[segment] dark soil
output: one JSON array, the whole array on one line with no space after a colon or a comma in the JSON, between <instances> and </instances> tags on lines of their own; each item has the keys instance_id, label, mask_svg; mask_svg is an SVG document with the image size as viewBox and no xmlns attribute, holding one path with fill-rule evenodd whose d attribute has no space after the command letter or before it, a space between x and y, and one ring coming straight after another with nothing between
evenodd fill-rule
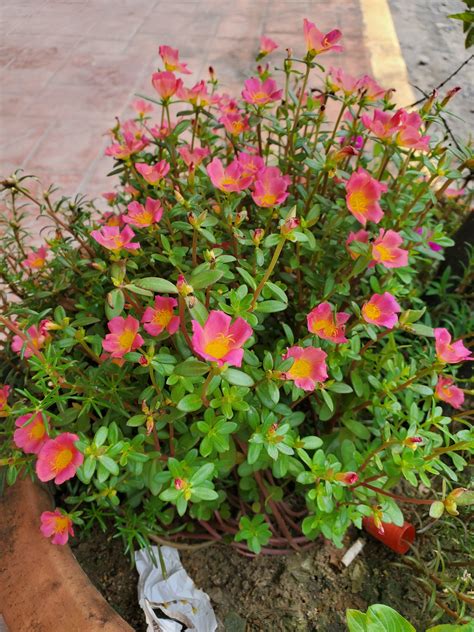
<instances>
[{"instance_id":1,"label":"dark soil","mask_svg":"<svg viewBox=\"0 0 474 632\"><path fill-rule=\"evenodd\" d=\"M197 585L209 594L218 619L220 632L346 632L345 613L347 608L365 609L372 603L385 603L397 609L419 629L425 629L431 616L422 612L422 597L409 569L396 565L399 557L368 537L367 543L362 552L347 569L339 563L344 551L336 549L329 543L321 541L309 552L284 556L267 556L251 559L242 556L229 546L220 545L193 552L180 552L184 566ZM92 581L116 610L139 632L147 630L137 598L137 573L130 565L130 559L124 555L122 542L106 535L97 529L87 539L73 545L74 553ZM348 537L348 547L358 535L354 530Z\"/></svg>"}]
</instances>

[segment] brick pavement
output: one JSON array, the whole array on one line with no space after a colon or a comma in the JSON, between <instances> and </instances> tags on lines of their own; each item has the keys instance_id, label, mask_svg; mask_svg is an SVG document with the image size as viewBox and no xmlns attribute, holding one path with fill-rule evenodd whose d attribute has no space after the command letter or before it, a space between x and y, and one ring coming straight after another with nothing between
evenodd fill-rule
<instances>
[{"instance_id":1,"label":"brick pavement","mask_svg":"<svg viewBox=\"0 0 474 632\"><path fill-rule=\"evenodd\" d=\"M358 0L129 0L4 0L0 16L2 35L0 51L0 175L7 175L18 166L39 176L45 186L54 181L67 195L80 191L95 196L112 187L105 177L113 162L102 155L106 144L104 133L113 124L115 116L124 117L136 92L153 95L149 76L158 63L158 44L167 44L180 49L181 57L193 71L193 75L185 78L186 86L207 75L207 66L212 65L227 89L237 93L252 71L260 36L264 34L273 38L283 47L290 46L296 51L303 51L302 19L307 16L323 30L338 28L344 33L345 54L325 55L326 66L336 63L355 75L371 71L370 56L364 44L363 19ZM273 63L283 57L281 52L270 58Z\"/></svg>"}]
</instances>

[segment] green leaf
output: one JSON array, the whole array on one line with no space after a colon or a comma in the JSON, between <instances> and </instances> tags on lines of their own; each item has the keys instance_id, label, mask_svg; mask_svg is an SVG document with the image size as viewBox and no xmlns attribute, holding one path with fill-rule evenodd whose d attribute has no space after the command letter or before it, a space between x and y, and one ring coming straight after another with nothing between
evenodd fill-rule
<instances>
[{"instance_id":1,"label":"green leaf","mask_svg":"<svg viewBox=\"0 0 474 632\"><path fill-rule=\"evenodd\" d=\"M443 502L441 501L436 501L432 503L430 507L429 514L432 518L438 519L439 518L443 515L445 507Z\"/></svg>"},{"instance_id":2,"label":"green leaf","mask_svg":"<svg viewBox=\"0 0 474 632\"><path fill-rule=\"evenodd\" d=\"M324 389L322 389L321 392L324 401L330 412L334 412L334 403L329 393Z\"/></svg>"},{"instance_id":3,"label":"green leaf","mask_svg":"<svg viewBox=\"0 0 474 632\"><path fill-rule=\"evenodd\" d=\"M119 467L117 463L112 459L106 455L102 455L98 457L98 459L104 468L113 475L116 476L119 474Z\"/></svg>"},{"instance_id":4,"label":"green leaf","mask_svg":"<svg viewBox=\"0 0 474 632\"><path fill-rule=\"evenodd\" d=\"M417 335L429 337L434 337L434 332L433 328L419 323L409 325L406 327L407 331L414 333Z\"/></svg>"},{"instance_id":5,"label":"green leaf","mask_svg":"<svg viewBox=\"0 0 474 632\"><path fill-rule=\"evenodd\" d=\"M237 267L236 269L242 277L248 286L249 286L254 290L255 290L257 286L256 282L252 276L244 269L240 267Z\"/></svg>"},{"instance_id":6,"label":"green leaf","mask_svg":"<svg viewBox=\"0 0 474 632\"><path fill-rule=\"evenodd\" d=\"M367 630L366 623L367 619L367 615L360 611L352 609L348 609L346 612L346 621L348 626L349 632L366 632Z\"/></svg>"},{"instance_id":7,"label":"green leaf","mask_svg":"<svg viewBox=\"0 0 474 632\"><path fill-rule=\"evenodd\" d=\"M151 291L141 288L138 286L134 284L126 284L125 288L136 294L144 296L151 297L154 295Z\"/></svg>"},{"instance_id":8,"label":"green leaf","mask_svg":"<svg viewBox=\"0 0 474 632\"><path fill-rule=\"evenodd\" d=\"M391 607L381 604L376 604L369 607L367 611L367 632L416 632L415 628L403 617L393 609Z\"/></svg>"},{"instance_id":9,"label":"green leaf","mask_svg":"<svg viewBox=\"0 0 474 632\"><path fill-rule=\"evenodd\" d=\"M329 390L336 393L352 393L353 389L348 385L344 383L340 382L337 382L327 387L327 390Z\"/></svg>"},{"instance_id":10,"label":"green leaf","mask_svg":"<svg viewBox=\"0 0 474 632\"><path fill-rule=\"evenodd\" d=\"M214 269L212 270L207 270L203 271L191 276L189 280L189 284L196 290L207 288L215 283L223 276L224 272L221 270Z\"/></svg>"},{"instance_id":11,"label":"green leaf","mask_svg":"<svg viewBox=\"0 0 474 632\"><path fill-rule=\"evenodd\" d=\"M174 294L178 293L177 287L172 283L165 279L157 277L147 277L140 279L135 279L134 283L137 287L159 293L170 293Z\"/></svg>"},{"instance_id":12,"label":"green leaf","mask_svg":"<svg viewBox=\"0 0 474 632\"><path fill-rule=\"evenodd\" d=\"M180 400L177 406L178 410L185 412L193 412L199 410L203 404L200 395L194 394L188 394Z\"/></svg>"},{"instance_id":13,"label":"green leaf","mask_svg":"<svg viewBox=\"0 0 474 632\"><path fill-rule=\"evenodd\" d=\"M125 301L123 293L121 289L115 288L108 293L106 297L105 311L106 315L109 320L121 314L123 310Z\"/></svg>"},{"instance_id":14,"label":"green leaf","mask_svg":"<svg viewBox=\"0 0 474 632\"><path fill-rule=\"evenodd\" d=\"M177 365L174 369L174 374L185 377L202 376L209 372L210 368L208 364L199 361L194 359L190 359Z\"/></svg>"},{"instance_id":15,"label":"green leaf","mask_svg":"<svg viewBox=\"0 0 474 632\"><path fill-rule=\"evenodd\" d=\"M98 447L102 446L105 442L107 438L108 434L108 427L106 426L102 426L96 433L94 438L94 442L97 447Z\"/></svg>"},{"instance_id":16,"label":"green leaf","mask_svg":"<svg viewBox=\"0 0 474 632\"><path fill-rule=\"evenodd\" d=\"M210 501L214 500L218 498L218 493L214 490L204 487L197 487L192 489L192 493L193 501L195 497L201 500L205 500Z\"/></svg>"},{"instance_id":17,"label":"green leaf","mask_svg":"<svg viewBox=\"0 0 474 632\"><path fill-rule=\"evenodd\" d=\"M191 482L195 485L198 486L205 481L210 479L214 471L215 467L213 463L207 463L200 467L191 478Z\"/></svg>"},{"instance_id":18,"label":"green leaf","mask_svg":"<svg viewBox=\"0 0 474 632\"><path fill-rule=\"evenodd\" d=\"M137 427L142 425L145 423L146 417L144 414L137 414L128 419L126 423L127 426L133 427Z\"/></svg>"},{"instance_id":19,"label":"green leaf","mask_svg":"<svg viewBox=\"0 0 474 632\"><path fill-rule=\"evenodd\" d=\"M288 307L288 304L281 301L271 300L266 301L258 302L256 306L256 311L264 313L272 313L276 312L283 311Z\"/></svg>"},{"instance_id":20,"label":"green leaf","mask_svg":"<svg viewBox=\"0 0 474 632\"><path fill-rule=\"evenodd\" d=\"M365 425L358 421L354 420L343 420L343 424L355 435L361 439L366 440L370 438L370 432Z\"/></svg>"},{"instance_id":21,"label":"green leaf","mask_svg":"<svg viewBox=\"0 0 474 632\"><path fill-rule=\"evenodd\" d=\"M230 383L237 386L241 386L250 387L254 385L254 381L251 376L244 372L233 368L229 368L221 374L224 379Z\"/></svg>"}]
</instances>

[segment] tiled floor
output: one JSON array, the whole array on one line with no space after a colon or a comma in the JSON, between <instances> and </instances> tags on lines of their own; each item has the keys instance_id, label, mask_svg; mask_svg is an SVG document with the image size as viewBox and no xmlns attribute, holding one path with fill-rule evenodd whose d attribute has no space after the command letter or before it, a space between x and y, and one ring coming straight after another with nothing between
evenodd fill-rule
<instances>
[{"instance_id":1,"label":"tiled floor","mask_svg":"<svg viewBox=\"0 0 474 632\"><path fill-rule=\"evenodd\" d=\"M182 57L193 71L193 75L185 78L187 86L207 75L207 66L212 65L227 90L238 93L244 80L252 73L260 36L264 34L274 38L283 49L270 59L274 63L281 59L287 46L303 52L302 20L305 16L316 22L322 30L341 29L344 34L345 53L335 56L325 55L326 66L336 63L355 75L370 71L370 60L363 42L363 21L358 0L98 0L5 0L0 11L1 40L0 53L0 175L5 176L20 167L39 176L45 186L54 181L67 195L80 191L94 196L110 188L106 175L113 162L103 156L106 140L103 133L114 123L114 116L123 117L137 92L153 94L149 76L158 63L158 46L163 43L179 48Z\"/></svg>"}]
</instances>

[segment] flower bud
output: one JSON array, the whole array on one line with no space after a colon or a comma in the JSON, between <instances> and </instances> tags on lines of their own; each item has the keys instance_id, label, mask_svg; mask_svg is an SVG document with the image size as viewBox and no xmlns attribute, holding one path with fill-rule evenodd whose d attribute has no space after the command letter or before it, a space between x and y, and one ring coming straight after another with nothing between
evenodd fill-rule
<instances>
[{"instance_id":1,"label":"flower bud","mask_svg":"<svg viewBox=\"0 0 474 632\"><path fill-rule=\"evenodd\" d=\"M181 273L178 278L176 286L177 285L178 292L180 296L185 297L192 293L194 291L192 286L187 283L185 278Z\"/></svg>"},{"instance_id":2,"label":"flower bud","mask_svg":"<svg viewBox=\"0 0 474 632\"><path fill-rule=\"evenodd\" d=\"M184 485L184 480L180 478L176 478L175 480L174 478L174 485L175 489L179 490L183 489Z\"/></svg>"},{"instance_id":3,"label":"flower bud","mask_svg":"<svg viewBox=\"0 0 474 632\"><path fill-rule=\"evenodd\" d=\"M348 485L352 485L356 483L358 481L359 477L357 473L355 472L349 471L347 472L341 472L334 475L334 480Z\"/></svg>"},{"instance_id":4,"label":"flower bud","mask_svg":"<svg viewBox=\"0 0 474 632\"><path fill-rule=\"evenodd\" d=\"M263 238L265 233L264 229L260 228L256 228L252 233L252 240L255 246L259 246Z\"/></svg>"},{"instance_id":5,"label":"flower bud","mask_svg":"<svg viewBox=\"0 0 474 632\"><path fill-rule=\"evenodd\" d=\"M414 437L408 437L403 441L403 445L412 449L412 450L416 450L418 446L418 444L422 444L424 442L423 441L422 437L416 436L412 436Z\"/></svg>"},{"instance_id":6,"label":"flower bud","mask_svg":"<svg viewBox=\"0 0 474 632\"><path fill-rule=\"evenodd\" d=\"M300 226L300 220L295 217L290 217L284 221L284 222L280 227L281 234L286 237L290 236L293 231Z\"/></svg>"}]
</instances>

